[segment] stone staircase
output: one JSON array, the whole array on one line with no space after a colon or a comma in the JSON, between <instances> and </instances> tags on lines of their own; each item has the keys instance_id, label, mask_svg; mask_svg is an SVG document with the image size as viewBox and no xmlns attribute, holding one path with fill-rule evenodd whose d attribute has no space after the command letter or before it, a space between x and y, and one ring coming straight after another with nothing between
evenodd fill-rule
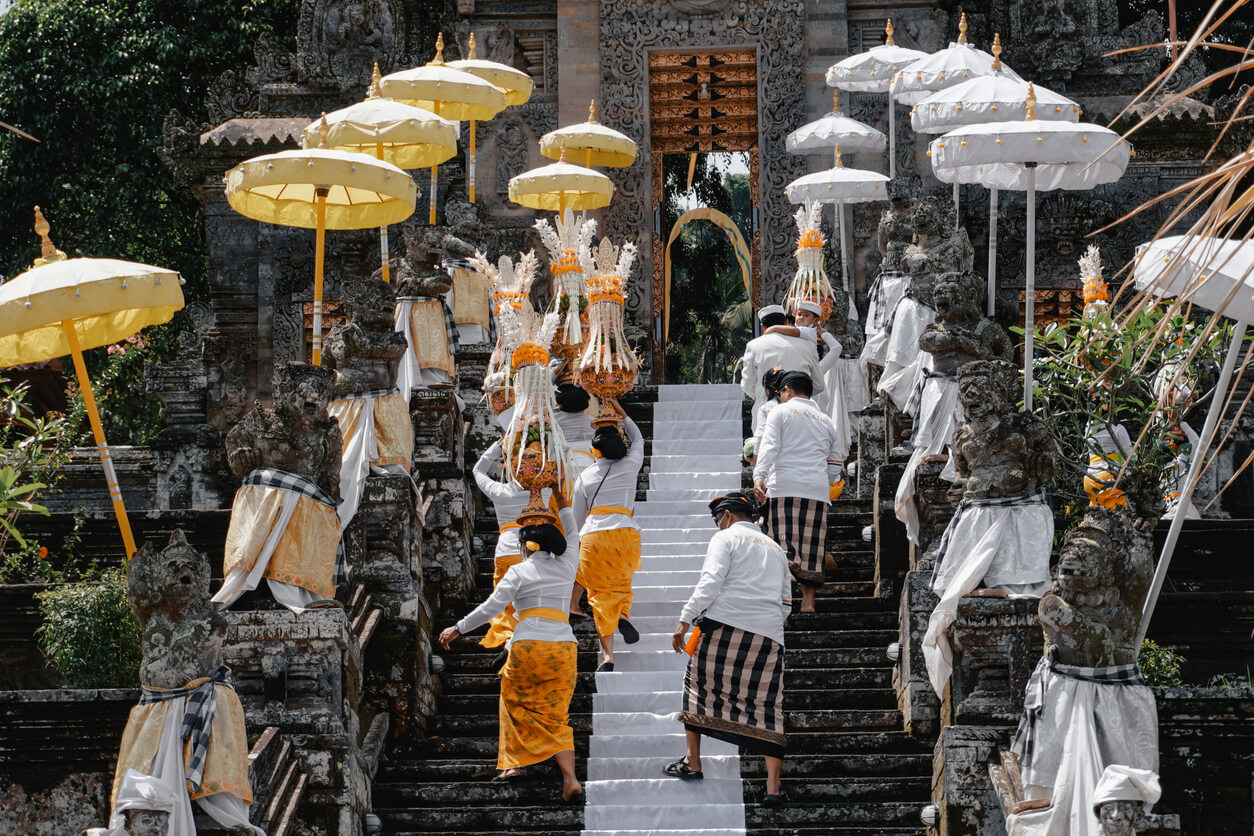
<instances>
[{"instance_id":1,"label":"stone staircase","mask_svg":"<svg viewBox=\"0 0 1254 836\"><path fill-rule=\"evenodd\" d=\"M860 533L870 521L870 502L850 499L834 503L829 524L829 549L838 562L818 600L819 613L791 616L787 626L786 715L789 743L783 783L792 800L784 809L761 808L765 773L761 757L740 758L746 834L836 834L920 834L919 810L929 800L931 748L904 733L892 686L892 664L884 650L896 637L895 602L875 597L873 550ZM492 665L496 652L478 647L479 635L460 638L444 656L443 694L428 737L385 757L374 786L374 806L387 834L524 834L580 836L586 827L607 833L605 821L585 823L585 809L561 805L557 769L550 762L526 769L524 779L506 784L490 782L496 771L498 677ZM610 711L629 694L596 696L597 644L590 621L576 623L579 679L570 712L580 777L597 780L588 758L595 700ZM695 456L702 441L655 451L652 436L655 393L645 389L623 404L649 440L638 500L654 503L668 499L691 506L687 488L649 491L655 456ZM495 523L489 507L475 517L476 604L490 592ZM654 612L642 599L637 616L642 633L668 631L675 615ZM659 777L656 804L682 809L684 799L665 800L686 787ZM471 604L440 613L436 630L453 623ZM682 753L682 729L676 724L676 756ZM669 832L701 833L675 822ZM658 713L676 710L670 705L655 707ZM638 776L652 785L652 772ZM642 703L633 710L654 711Z\"/></svg>"}]
</instances>

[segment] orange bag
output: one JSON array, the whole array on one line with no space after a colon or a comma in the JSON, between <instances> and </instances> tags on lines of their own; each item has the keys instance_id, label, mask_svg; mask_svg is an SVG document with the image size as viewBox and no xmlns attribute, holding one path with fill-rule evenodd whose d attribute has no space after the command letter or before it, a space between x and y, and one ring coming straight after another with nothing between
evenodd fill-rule
<instances>
[{"instance_id":1,"label":"orange bag","mask_svg":"<svg viewBox=\"0 0 1254 836\"><path fill-rule=\"evenodd\" d=\"M685 645L684 652L691 656L695 654L701 634L701 628L694 626L693 630Z\"/></svg>"}]
</instances>

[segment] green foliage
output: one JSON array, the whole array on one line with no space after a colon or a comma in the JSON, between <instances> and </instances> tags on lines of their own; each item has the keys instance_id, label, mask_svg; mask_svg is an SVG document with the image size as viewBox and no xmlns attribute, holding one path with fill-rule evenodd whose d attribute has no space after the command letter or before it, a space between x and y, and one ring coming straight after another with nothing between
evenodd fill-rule
<instances>
[{"instance_id":1,"label":"green foliage","mask_svg":"<svg viewBox=\"0 0 1254 836\"><path fill-rule=\"evenodd\" d=\"M1186 661L1184 656L1174 650L1160 646L1152 640L1145 639L1140 647L1138 662L1143 677L1147 685L1165 687L1180 687L1184 685L1181 674L1181 666Z\"/></svg>"},{"instance_id":2,"label":"green foliage","mask_svg":"<svg viewBox=\"0 0 1254 836\"><path fill-rule=\"evenodd\" d=\"M126 577L123 569L109 569L97 581L61 586L36 595L44 622L37 631L37 639L52 668L62 676L67 688L137 687L141 659L141 629L126 596Z\"/></svg>"},{"instance_id":3,"label":"green foliage","mask_svg":"<svg viewBox=\"0 0 1254 836\"><path fill-rule=\"evenodd\" d=\"M39 583L64 583L98 579L103 569L95 559L83 556L80 552L80 546L86 521L86 510L81 508L75 512L72 530L65 535L60 551L53 551L37 541L27 538L22 545L15 541L0 554L0 584Z\"/></svg>"},{"instance_id":4,"label":"green foliage","mask_svg":"<svg viewBox=\"0 0 1254 836\"><path fill-rule=\"evenodd\" d=\"M1060 457L1055 490L1076 518L1089 501L1083 487L1094 427L1123 425L1134 444L1116 484L1127 496L1131 513L1139 518L1154 519L1162 513L1162 483L1177 457L1175 420L1165 420L1151 388L1155 375L1162 367L1187 357L1203 330L1180 315L1164 324L1165 306L1151 306L1115 322L1106 313L1090 319L1078 315L1066 326L1037 331L1035 337L1039 354L1034 367L1034 410L1049 424L1059 443ZM1220 328L1211 333L1190 368L1199 371L1199 392L1191 407L1196 410L1208 402L1213 385L1206 379L1232 330ZM1161 337L1165 333L1179 338L1179 342Z\"/></svg>"},{"instance_id":5,"label":"green foliage","mask_svg":"<svg viewBox=\"0 0 1254 836\"><path fill-rule=\"evenodd\" d=\"M117 445L144 444L161 429L159 398L145 389L145 363L159 353L150 341L137 334L125 341L107 347L102 366L92 374L94 390L109 443Z\"/></svg>"}]
</instances>

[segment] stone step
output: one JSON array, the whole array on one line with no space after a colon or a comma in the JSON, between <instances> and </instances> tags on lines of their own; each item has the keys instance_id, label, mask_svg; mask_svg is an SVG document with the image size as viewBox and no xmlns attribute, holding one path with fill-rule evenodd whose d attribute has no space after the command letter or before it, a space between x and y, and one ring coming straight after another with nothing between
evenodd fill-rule
<instances>
[{"instance_id":1,"label":"stone step","mask_svg":"<svg viewBox=\"0 0 1254 836\"><path fill-rule=\"evenodd\" d=\"M653 812L672 829L678 833L684 833L710 825L716 828L732 828L743 827L745 823L745 810L740 799L736 799L734 803L722 804L696 804L688 803L658 804ZM588 830L594 832L601 829L608 829L615 834L619 832L613 825L625 818L630 805L588 806L585 811L585 825Z\"/></svg>"},{"instance_id":2,"label":"stone step","mask_svg":"<svg viewBox=\"0 0 1254 836\"><path fill-rule=\"evenodd\" d=\"M676 423L704 423L720 421L735 421L738 425L741 420L742 411L741 403L730 400L713 400L691 401L682 400L668 401L660 401L653 406L653 419L656 425L665 424L668 431Z\"/></svg>"},{"instance_id":3,"label":"stone step","mask_svg":"<svg viewBox=\"0 0 1254 836\"><path fill-rule=\"evenodd\" d=\"M429 833L483 831L499 833L528 833L549 831L565 833L582 831L584 813L582 806L566 806L559 804L536 805L532 803L525 806L437 806L419 805L389 808L386 813L386 833Z\"/></svg>"},{"instance_id":4,"label":"stone step","mask_svg":"<svg viewBox=\"0 0 1254 836\"><path fill-rule=\"evenodd\" d=\"M658 386L656 390L656 399L659 404L663 404L675 401L731 401L739 404L743 399L743 392L738 384L670 384Z\"/></svg>"},{"instance_id":5,"label":"stone step","mask_svg":"<svg viewBox=\"0 0 1254 836\"><path fill-rule=\"evenodd\" d=\"M786 696L788 711L843 709L860 710L890 710L896 707L895 697L887 687L867 688L842 687L835 689L794 689L789 680ZM601 694L577 693L573 696L570 708L571 715L589 715L595 710L616 712L639 711L662 713L679 711L682 706L682 690L635 692ZM452 716L482 714L495 716L498 705L498 694L459 694L439 698L438 711L441 716Z\"/></svg>"}]
</instances>

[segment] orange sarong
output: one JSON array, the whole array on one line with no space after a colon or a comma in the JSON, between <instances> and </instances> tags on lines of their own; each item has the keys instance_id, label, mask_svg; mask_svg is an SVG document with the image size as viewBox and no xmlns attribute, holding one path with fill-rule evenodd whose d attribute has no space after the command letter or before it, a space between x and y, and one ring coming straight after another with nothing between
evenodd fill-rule
<instances>
[{"instance_id":1,"label":"orange sarong","mask_svg":"<svg viewBox=\"0 0 1254 836\"><path fill-rule=\"evenodd\" d=\"M599 637L611 635L617 630L619 618L630 618L632 599L632 578L641 565L641 534L635 528L620 528L602 531L591 532L580 538L580 562L576 580L587 592Z\"/></svg>"},{"instance_id":2,"label":"orange sarong","mask_svg":"<svg viewBox=\"0 0 1254 836\"><path fill-rule=\"evenodd\" d=\"M508 660L500 675L498 769L516 768L541 762L564 750L573 750L573 730L568 721L568 713L576 682L577 645L572 642L522 640L511 643Z\"/></svg>"}]
</instances>

